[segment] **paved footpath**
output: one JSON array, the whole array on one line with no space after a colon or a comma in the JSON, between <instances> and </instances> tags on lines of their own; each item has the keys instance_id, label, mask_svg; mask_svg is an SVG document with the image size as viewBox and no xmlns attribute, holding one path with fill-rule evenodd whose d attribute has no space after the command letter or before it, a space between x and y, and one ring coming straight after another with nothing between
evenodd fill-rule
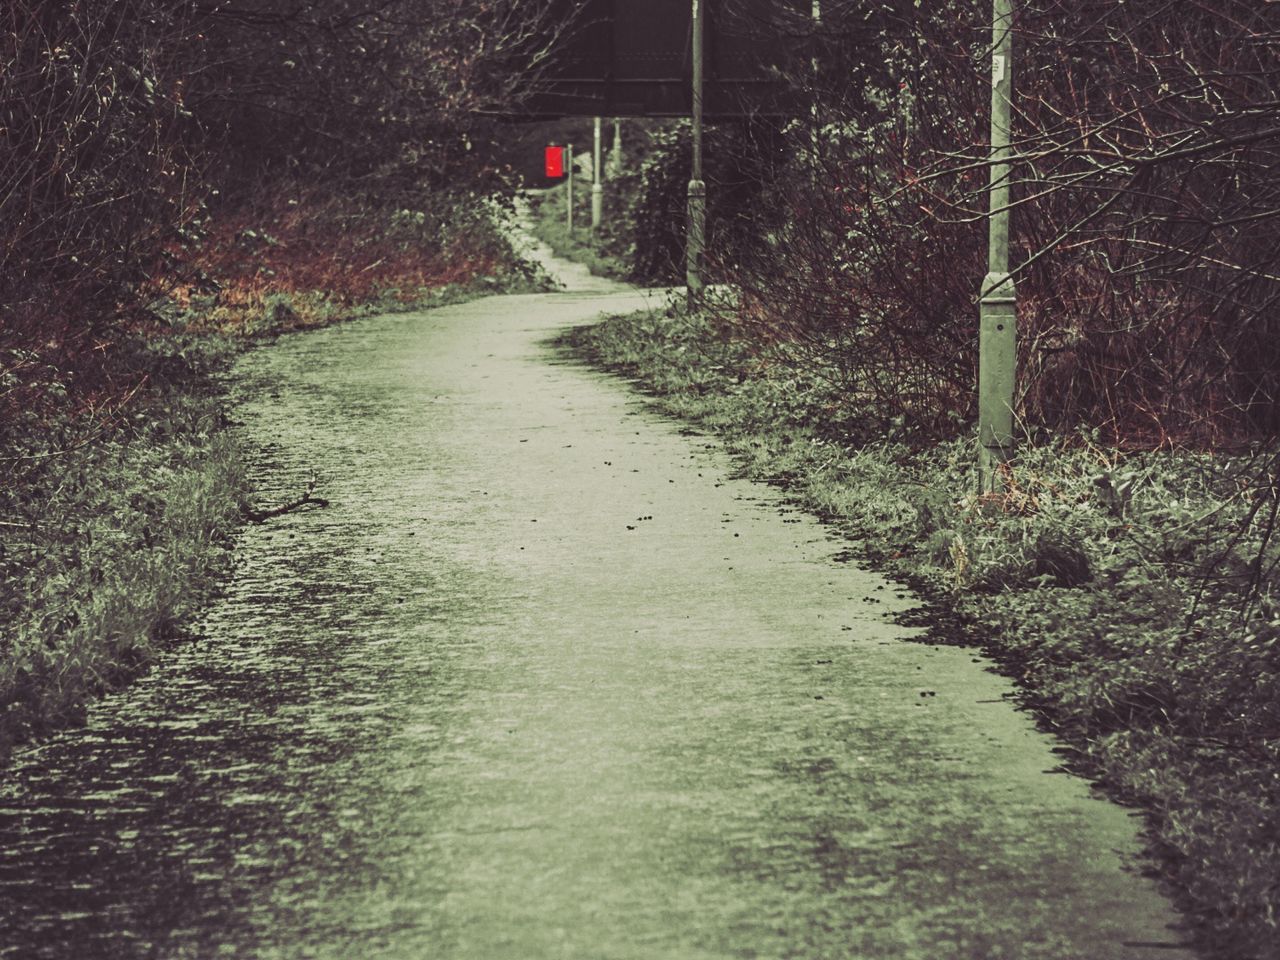
<instances>
[{"instance_id":1,"label":"paved footpath","mask_svg":"<svg viewBox=\"0 0 1280 960\"><path fill-rule=\"evenodd\" d=\"M244 429L265 451L252 467L265 499L289 496L314 468L330 508L287 515L243 534L240 575L203 624L203 638L179 648L142 681L96 708L86 731L73 731L21 756L0 797L1 957L440 958L444 960L705 960L719 958L1100 960L1184 957L1167 903L1127 865L1139 821L1056 768L1052 744L1005 701L1011 688L971 651L912 642L892 616L916 602L893 582L834 558L843 546L768 488L738 480L714 444L646 411L624 384L559 359L543 341L561 327L644 306L645 295L596 280L565 293L492 298L420 314L381 317L292 337L246 358L241 373L261 387L243 407Z\"/></svg>"}]
</instances>

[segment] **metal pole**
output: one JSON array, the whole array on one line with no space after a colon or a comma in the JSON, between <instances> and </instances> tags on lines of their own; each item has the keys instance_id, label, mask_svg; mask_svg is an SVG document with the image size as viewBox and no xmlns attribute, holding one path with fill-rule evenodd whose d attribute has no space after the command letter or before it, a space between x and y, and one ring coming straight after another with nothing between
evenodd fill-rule
<instances>
[{"instance_id":1,"label":"metal pole","mask_svg":"<svg viewBox=\"0 0 1280 960\"><path fill-rule=\"evenodd\" d=\"M601 226L603 210L603 191L602 118L597 116L594 120L593 160L593 181L591 191L591 224L593 232Z\"/></svg>"},{"instance_id":2,"label":"metal pole","mask_svg":"<svg viewBox=\"0 0 1280 960\"><path fill-rule=\"evenodd\" d=\"M574 182L573 153L573 147L571 143L566 148L567 162L566 174L567 178L567 228L570 235L574 228L574 199L573 186Z\"/></svg>"},{"instance_id":3,"label":"metal pole","mask_svg":"<svg viewBox=\"0 0 1280 960\"><path fill-rule=\"evenodd\" d=\"M689 299L691 303L701 296L703 289L702 265L705 242L706 198L706 187L702 177L703 114L703 9L700 0L692 0L692 173L687 192L686 278Z\"/></svg>"},{"instance_id":4,"label":"metal pole","mask_svg":"<svg viewBox=\"0 0 1280 960\"><path fill-rule=\"evenodd\" d=\"M621 118L613 118L613 140L610 154L609 169L610 176L616 179L620 175L622 168Z\"/></svg>"},{"instance_id":5,"label":"metal pole","mask_svg":"<svg viewBox=\"0 0 1280 960\"><path fill-rule=\"evenodd\" d=\"M979 344L979 486L982 493L994 492L1000 487L1000 468L1014 453L1013 404L1016 369L1016 293L1009 271L1010 140L1012 85L1012 0L993 0L991 128L991 157L989 199L988 270L980 291Z\"/></svg>"},{"instance_id":6,"label":"metal pole","mask_svg":"<svg viewBox=\"0 0 1280 960\"><path fill-rule=\"evenodd\" d=\"M818 87L820 66L818 56L811 57L812 84L812 101L810 107L811 118L810 137L810 172L811 180L816 183L818 179L818 170L820 138L819 125L819 92ZM811 9L811 17L814 25L815 41L817 31L821 23L821 0L812 0Z\"/></svg>"}]
</instances>

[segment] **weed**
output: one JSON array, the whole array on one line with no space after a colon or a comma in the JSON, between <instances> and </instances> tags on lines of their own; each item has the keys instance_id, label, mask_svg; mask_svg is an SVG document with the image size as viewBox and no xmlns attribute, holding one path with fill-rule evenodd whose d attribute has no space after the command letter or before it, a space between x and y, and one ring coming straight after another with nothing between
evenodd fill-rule
<instances>
[{"instance_id":1,"label":"weed","mask_svg":"<svg viewBox=\"0 0 1280 960\"><path fill-rule=\"evenodd\" d=\"M422 309L471 295L542 288L534 267L519 260L495 223L496 209L469 196L423 197L422 209L370 206L299 191L294 197L281 189L270 196L214 216L187 272L156 283L155 303L170 325L237 336L256 336L318 326L369 313Z\"/></svg>"}]
</instances>

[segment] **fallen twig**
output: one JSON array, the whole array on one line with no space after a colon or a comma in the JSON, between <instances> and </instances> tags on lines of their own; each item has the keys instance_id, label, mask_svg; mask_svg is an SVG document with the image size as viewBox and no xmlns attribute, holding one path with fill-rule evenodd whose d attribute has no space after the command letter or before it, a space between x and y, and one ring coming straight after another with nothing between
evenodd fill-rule
<instances>
[{"instance_id":1,"label":"fallen twig","mask_svg":"<svg viewBox=\"0 0 1280 960\"><path fill-rule=\"evenodd\" d=\"M309 505L325 508L330 505L327 499L313 495L317 480L313 473L308 483L306 491L300 497L279 506L265 510L257 510L247 505L243 507L244 516L250 523L262 523L268 519L288 513Z\"/></svg>"}]
</instances>

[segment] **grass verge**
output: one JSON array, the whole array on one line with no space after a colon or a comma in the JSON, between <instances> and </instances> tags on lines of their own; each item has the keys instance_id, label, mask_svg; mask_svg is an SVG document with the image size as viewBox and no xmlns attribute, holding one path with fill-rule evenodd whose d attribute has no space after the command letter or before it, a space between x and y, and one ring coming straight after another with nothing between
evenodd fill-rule
<instances>
[{"instance_id":1,"label":"grass verge","mask_svg":"<svg viewBox=\"0 0 1280 960\"><path fill-rule=\"evenodd\" d=\"M104 330L83 353L22 339L0 325L0 763L16 744L82 718L90 700L134 676L181 631L231 568L233 533L247 516L248 491L237 441L229 430L217 374L238 350L278 334L391 310L418 310L504 291L543 289L546 279L516 258L486 205L436 202L426 210L370 210L330 200L307 203L279 197L218 221L182 271L156 281L151 316Z\"/></svg>"},{"instance_id":2,"label":"grass verge","mask_svg":"<svg viewBox=\"0 0 1280 960\"><path fill-rule=\"evenodd\" d=\"M1076 768L1101 782L1113 796L1147 811L1153 863L1194 918L1207 949L1234 960L1280 958L1280 603L1271 577L1280 558L1263 518L1278 499L1261 501L1250 478L1274 466L1257 455L1124 454L1083 435L1026 450L1009 471L1002 496L974 496L974 440L916 444L850 406L835 384L839 373L790 362L783 347L761 352L712 320L674 310L615 318L568 333L561 345L578 358L633 379L660 409L719 435L750 477L782 483L797 501L843 528L877 565L917 586L932 602L931 620L948 624L953 641L981 644L1020 685L1027 703L1073 749Z\"/></svg>"},{"instance_id":3,"label":"grass verge","mask_svg":"<svg viewBox=\"0 0 1280 960\"><path fill-rule=\"evenodd\" d=\"M227 348L212 340L134 339L119 344L97 374L112 385L69 397L56 369L28 370L20 388L32 401L10 412L0 452L0 608L6 621L0 643L0 759L16 743L80 718L89 699L119 684L147 663L209 595L230 562L230 544L247 492L238 449L224 427L223 409L211 377Z\"/></svg>"}]
</instances>

